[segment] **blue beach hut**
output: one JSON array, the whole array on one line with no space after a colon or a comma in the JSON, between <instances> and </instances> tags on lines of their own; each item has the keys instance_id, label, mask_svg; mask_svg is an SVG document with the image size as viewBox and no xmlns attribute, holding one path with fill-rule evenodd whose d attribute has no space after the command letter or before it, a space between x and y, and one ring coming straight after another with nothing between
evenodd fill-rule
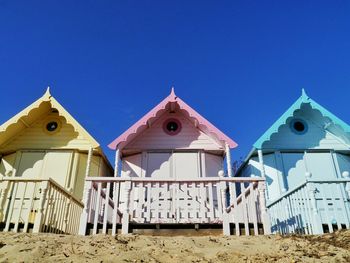
<instances>
[{"instance_id":1,"label":"blue beach hut","mask_svg":"<svg viewBox=\"0 0 350 263\"><path fill-rule=\"evenodd\" d=\"M267 204L271 221L271 232L284 234L293 233L320 234L334 231L340 229L349 228L350 224L350 126L313 100L303 90L301 97L253 144L253 148L236 173L236 176L250 177L259 176L266 178L267 186L266 190Z\"/></svg>"}]
</instances>

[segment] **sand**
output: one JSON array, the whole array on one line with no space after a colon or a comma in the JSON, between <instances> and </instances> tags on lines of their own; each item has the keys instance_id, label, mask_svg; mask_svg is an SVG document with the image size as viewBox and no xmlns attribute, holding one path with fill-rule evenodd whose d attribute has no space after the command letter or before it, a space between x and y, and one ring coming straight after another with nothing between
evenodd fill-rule
<instances>
[{"instance_id":1,"label":"sand","mask_svg":"<svg viewBox=\"0 0 350 263\"><path fill-rule=\"evenodd\" d=\"M350 231L340 231L334 234L328 234L320 236L259 236L245 237L199 236L187 237L189 236L160 237L137 235L118 236L100 235L83 237L78 236L47 234L30 234L0 233L0 262L123 262L218 262L350 262Z\"/></svg>"}]
</instances>

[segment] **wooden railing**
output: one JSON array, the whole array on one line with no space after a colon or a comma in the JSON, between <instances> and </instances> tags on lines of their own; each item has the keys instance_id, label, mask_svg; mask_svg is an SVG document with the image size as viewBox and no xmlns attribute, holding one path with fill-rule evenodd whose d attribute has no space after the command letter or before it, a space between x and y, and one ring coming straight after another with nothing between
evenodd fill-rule
<instances>
[{"instance_id":1,"label":"wooden railing","mask_svg":"<svg viewBox=\"0 0 350 263\"><path fill-rule=\"evenodd\" d=\"M271 229L273 233L289 234L289 233L312 234L321 234L325 232L332 232L337 229L350 228L350 178L327 180L306 180L298 186L282 195L277 199L267 204L269 209L271 224Z\"/></svg>"},{"instance_id":2,"label":"wooden railing","mask_svg":"<svg viewBox=\"0 0 350 263\"><path fill-rule=\"evenodd\" d=\"M92 226L92 235L99 232L106 233L110 230L113 235L117 233L117 225L122 227L121 233L129 233L129 224L222 224L226 235L230 234L232 229L237 234L259 234L258 227L264 225L264 233L269 233L270 228L265 203L265 181L261 178L241 178L211 177L186 180L164 179L129 177L105 178L97 177L90 177L86 179L84 194L84 210L81 217L80 234L84 235L88 234L87 225ZM253 231L248 230L253 225Z\"/></svg>"},{"instance_id":3,"label":"wooden railing","mask_svg":"<svg viewBox=\"0 0 350 263\"><path fill-rule=\"evenodd\" d=\"M69 192L62 187L52 179L45 180L10 177L4 177L0 179L0 231L27 232L31 231L35 233L42 232L59 233L78 234L80 216L83 209L83 204L78 200Z\"/></svg>"}]
</instances>

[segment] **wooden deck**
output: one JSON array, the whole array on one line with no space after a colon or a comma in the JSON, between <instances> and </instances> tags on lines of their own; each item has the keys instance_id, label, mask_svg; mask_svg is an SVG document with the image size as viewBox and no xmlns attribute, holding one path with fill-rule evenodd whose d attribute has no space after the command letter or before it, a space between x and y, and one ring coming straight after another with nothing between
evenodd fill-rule
<instances>
[{"instance_id":1,"label":"wooden deck","mask_svg":"<svg viewBox=\"0 0 350 263\"><path fill-rule=\"evenodd\" d=\"M84 194L84 210L82 214L79 233L82 235L102 233L115 235L120 227L122 234L144 228L165 229L170 227L178 229L192 227L209 226L214 229L221 228L225 235L233 234L242 235L269 233L270 229L265 203L265 181L260 178L243 178L211 177L188 180L162 179L131 177L106 178L90 177L86 179Z\"/></svg>"}]
</instances>

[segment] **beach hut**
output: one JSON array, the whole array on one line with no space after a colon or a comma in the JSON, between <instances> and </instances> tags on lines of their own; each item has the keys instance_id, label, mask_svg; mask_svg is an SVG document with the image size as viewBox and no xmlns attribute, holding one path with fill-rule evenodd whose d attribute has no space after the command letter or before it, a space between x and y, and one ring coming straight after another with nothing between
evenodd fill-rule
<instances>
[{"instance_id":1,"label":"beach hut","mask_svg":"<svg viewBox=\"0 0 350 263\"><path fill-rule=\"evenodd\" d=\"M81 211L83 206L81 202L85 177L92 175L97 176L108 176L113 175L113 169L101 149L99 144L63 107L50 93L49 87L43 96L0 126L0 230L5 231L40 232L38 231L68 233L77 233Z\"/></svg>"},{"instance_id":2,"label":"beach hut","mask_svg":"<svg viewBox=\"0 0 350 263\"><path fill-rule=\"evenodd\" d=\"M301 97L255 142L253 149L237 172L235 176L266 178L267 186L266 192L268 209L271 221L271 232L276 233L299 233L316 234L332 232L338 229L349 228L350 220L350 180L349 176L350 166L350 126L345 123L309 97L303 89Z\"/></svg>"},{"instance_id":3,"label":"beach hut","mask_svg":"<svg viewBox=\"0 0 350 263\"><path fill-rule=\"evenodd\" d=\"M127 233L133 230L144 229L182 228L223 227L225 234L235 233L249 235L263 233L263 225L266 215L264 188L265 182L263 178L233 178L232 174L230 150L235 148L237 144L177 96L173 88L168 96L109 145L110 149L116 150L114 178L86 178L84 201L85 206L82 216L80 234L110 233L115 234L120 227L122 233ZM235 188L238 183L241 187L239 191Z\"/></svg>"}]
</instances>

